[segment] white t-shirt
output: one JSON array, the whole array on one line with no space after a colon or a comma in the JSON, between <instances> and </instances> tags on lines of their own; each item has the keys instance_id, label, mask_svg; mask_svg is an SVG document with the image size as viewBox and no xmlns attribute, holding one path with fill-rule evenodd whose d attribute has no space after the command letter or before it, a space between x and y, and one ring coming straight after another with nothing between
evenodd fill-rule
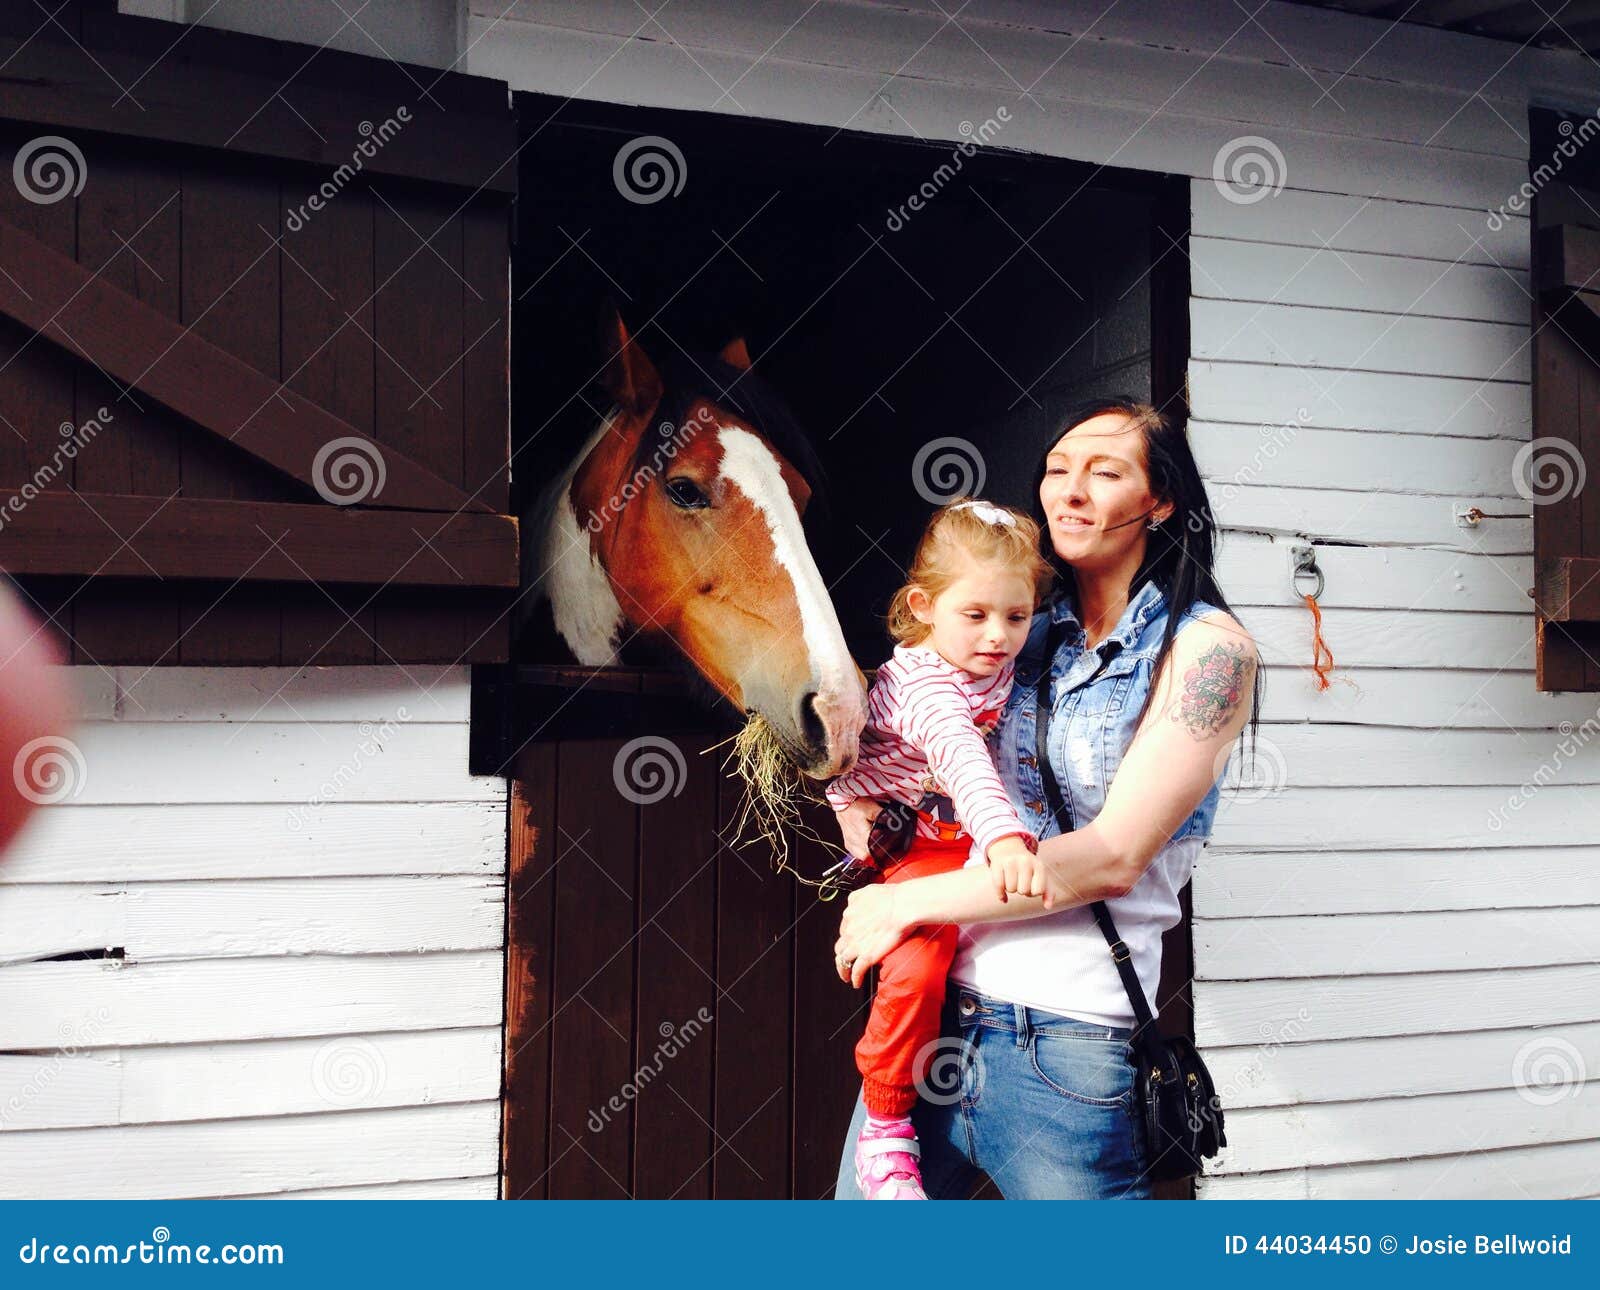
<instances>
[{"instance_id":1,"label":"white t-shirt","mask_svg":"<svg viewBox=\"0 0 1600 1290\"><path fill-rule=\"evenodd\" d=\"M1086 905L1030 919L962 925L949 979L986 995L1107 1026L1132 1027L1134 1016L1107 942ZM1159 1012L1157 992L1160 977L1162 934L1181 920L1179 894L1207 840L1197 835L1168 842L1129 894L1106 901L1121 938L1127 943L1153 1014Z\"/></svg>"}]
</instances>

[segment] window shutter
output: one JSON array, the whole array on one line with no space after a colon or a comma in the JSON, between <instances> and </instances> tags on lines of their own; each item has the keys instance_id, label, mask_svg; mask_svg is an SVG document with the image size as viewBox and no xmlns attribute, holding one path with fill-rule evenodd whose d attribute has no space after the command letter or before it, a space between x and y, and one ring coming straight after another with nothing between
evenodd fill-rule
<instances>
[{"instance_id":1,"label":"window shutter","mask_svg":"<svg viewBox=\"0 0 1600 1290\"><path fill-rule=\"evenodd\" d=\"M1535 112L1532 222L1533 346L1533 437L1518 473L1518 490L1531 500L1534 529L1534 594L1536 613L1536 685L1540 691L1600 691L1600 174L1591 188L1580 184L1596 166L1575 147L1576 161L1566 161L1558 145L1573 138L1574 125L1563 131L1555 114Z\"/></svg>"}]
</instances>

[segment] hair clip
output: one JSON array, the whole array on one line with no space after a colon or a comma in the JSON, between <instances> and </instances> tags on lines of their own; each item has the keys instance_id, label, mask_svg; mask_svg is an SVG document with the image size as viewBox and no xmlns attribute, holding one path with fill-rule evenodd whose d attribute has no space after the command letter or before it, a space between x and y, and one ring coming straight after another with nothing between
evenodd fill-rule
<instances>
[{"instance_id":1,"label":"hair clip","mask_svg":"<svg viewBox=\"0 0 1600 1290\"><path fill-rule=\"evenodd\" d=\"M953 509L970 509L980 519L987 523L1014 527L1016 523L1015 517L1007 511L990 503L979 500L969 500L957 504Z\"/></svg>"}]
</instances>

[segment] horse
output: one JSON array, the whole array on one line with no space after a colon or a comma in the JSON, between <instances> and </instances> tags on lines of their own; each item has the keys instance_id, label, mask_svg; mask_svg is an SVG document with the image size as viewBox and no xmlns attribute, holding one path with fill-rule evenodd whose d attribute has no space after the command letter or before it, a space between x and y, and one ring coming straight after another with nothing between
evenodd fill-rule
<instances>
[{"instance_id":1,"label":"horse","mask_svg":"<svg viewBox=\"0 0 1600 1290\"><path fill-rule=\"evenodd\" d=\"M611 405L580 450L523 516L527 615L545 605L556 635L580 665L615 665L639 643L671 646L712 689L748 716L760 717L792 763L812 779L832 778L854 765L865 714L865 679L850 655L834 608L806 540L802 523L820 468L793 416L754 372L744 339L732 340L715 358L655 364L616 315L606 326L605 389Z\"/></svg>"}]
</instances>

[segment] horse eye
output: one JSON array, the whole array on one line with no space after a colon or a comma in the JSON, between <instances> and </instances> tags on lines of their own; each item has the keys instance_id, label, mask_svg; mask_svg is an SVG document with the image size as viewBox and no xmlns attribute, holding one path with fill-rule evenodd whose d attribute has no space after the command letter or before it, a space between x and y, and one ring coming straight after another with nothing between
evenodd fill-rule
<instances>
[{"instance_id":1,"label":"horse eye","mask_svg":"<svg viewBox=\"0 0 1600 1290\"><path fill-rule=\"evenodd\" d=\"M709 507L709 500L694 482L685 477L675 477L667 481L666 488L667 494L674 505L687 509L697 509Z\"/></svg>"}]
</instances>

